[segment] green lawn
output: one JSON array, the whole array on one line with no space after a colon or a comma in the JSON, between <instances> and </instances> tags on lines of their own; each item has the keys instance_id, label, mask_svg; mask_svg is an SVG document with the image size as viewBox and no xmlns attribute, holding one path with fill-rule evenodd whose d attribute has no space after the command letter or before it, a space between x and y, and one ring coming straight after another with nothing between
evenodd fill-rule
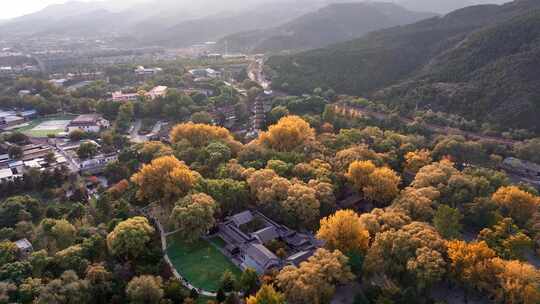
<instances>
[{"instance_id":1,"label":"green lawn","mask_svg":"<svg viewBox=\"0 0 540 304\"><path fill-rule=\"evenodd\" d=\"M46 137L50 134L57 134L65 131L64 129L48 130L35 130L33 129L42 123L47 121L60 120L71 120L77 116L71 115L67 115L60 114L56 115L52 115L45 118L40 118L29 121L27 125L23 127L12 130L15 131L20 132L32 137Z\"/></svg>"},{"instance_id":2,"label":"green lawn","mask_svg":"<svg viewBox=\"0 0 540 304\"><path fill-rule=\"evenodd\" d=\"M201 240L191 244L186 243L177 237L177 235L168 237L168 247L167 252L171 261L179 273L194 286L209 291L217 291L222 273L228 270L238 277L240 276L241 272L235 265L216 248L211 244L205 240Z\"/></svg>"}]
</instances>

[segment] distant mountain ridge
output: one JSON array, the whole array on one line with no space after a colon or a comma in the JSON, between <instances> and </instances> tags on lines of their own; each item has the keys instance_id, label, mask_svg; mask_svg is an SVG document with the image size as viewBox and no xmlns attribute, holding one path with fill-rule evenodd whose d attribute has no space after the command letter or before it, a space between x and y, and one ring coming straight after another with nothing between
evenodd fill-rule
<instances>
[{"instance_id":1,"label":"distant mountain ridge","mask_svg":"<svg viewBox=\"0 0 540 304\"><path fill-rule=\"evenodd\" d=\"M320 9L297 18L280 26L265 30L258 30L238 33L224 37L219 43L227 46L229 50L249 52L261 52L316 48L360 37L371 31L407 24L435 16L433 13L426 13L412 12L392 3L378 2L358 2L354 3L341 3L331 4Z\"/></svg>"},{"instance_id":2,"label":"distant mountain ridge","mask_svg":"<svg viewBox=\"0 0 540 304\"><path fill-rule=\"evenodd\" d=\"M433 12L441 14L445 14L450 12L461 8L475 5L486 4L502 4L511 1L509 0L394 0L394 2L410 10L417 11L426 11Z\"/></svg>"},{"instance_id":3,"label":"distant mountain ridge","mask_svg":"<svg viewBox=\"0 0 540 304\"><path fill-rule=\"evenodd\" d=\"M275 72L273 82L276 87L299 93L307 92L316 87L333 87L337 92L371 97L403 109L413 109L417 106L456 113L472 119L494 122L511 126L540 130L540 74L534 71L540 70L540 0L519 0L503 5L482 5L461 9L439 18L433 18L409 25L375 32L363 38L325 48L288 56L274 56L267 63Z\"/></svg>"}]
</instances>

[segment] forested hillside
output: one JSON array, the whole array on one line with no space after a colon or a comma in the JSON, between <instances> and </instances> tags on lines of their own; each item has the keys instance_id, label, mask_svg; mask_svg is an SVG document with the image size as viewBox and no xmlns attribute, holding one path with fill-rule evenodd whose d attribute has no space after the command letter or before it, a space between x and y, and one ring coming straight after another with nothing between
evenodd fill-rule
<instances>
[{"instance_id":1,"label":"forested hillside","mask_svg":"<svg viewBox=\"0 0 540 304\"><path fill-rule=\"evenodd\" d=\"M536 129L540 128L540 123L537 118L540 112L539 100L540 96L538 75L533 72L539 68L538 58L540 34L538 30L540 1L522 0L500 6L492 5L471 7L456 11L442 18L434 18L411 25L380 31L363 38L321 49L286 57L273 57L267 63L276 73L273 80L276 87L298 93L305 92L317 87L331 87L340 93L363 95L373 95L379 99L403 108L421 105L453 112L472 118Z\"/></svg>"},{"instance_id":2,"label":"forested hillside","mask_svg":"<svg viewBox=\"0 0 540 304\"><path fill-rule=\"evenodd\" d=\"M431 13L422 13L410 11L391 3L375 2L371 3L346 3L332 4L318 10L295 19L285 24L271 29L242 32L225 37L221 40L221 44L227 44L229 50L253 52L259 52L304 49L316 48L361 37L369 32L385 28L412 23L435 16Z\"/></svg>"}]
</instances>

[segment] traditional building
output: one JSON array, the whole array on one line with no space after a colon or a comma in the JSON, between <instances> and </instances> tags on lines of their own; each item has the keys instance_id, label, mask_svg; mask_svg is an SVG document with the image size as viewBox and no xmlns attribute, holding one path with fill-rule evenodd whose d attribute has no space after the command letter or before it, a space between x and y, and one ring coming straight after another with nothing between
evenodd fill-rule
<instances>
[{"instance_id":1,"label":"traditional building","mask_svg":"<svg viewBox=\"0 0 540 304\"><path fill-rule=\"evenodd\" d=\"M79 116L70 122L68 126L66 131L69 133L75 130L81 130L87 132L93 132L97 133L102 129L107 129L110 125L110 123L100 115L96 114L85 114Z\"/></svg>"},{"instance_id":2,"label":"traditional building","mask_svg":"<svg viewBox=\"0 0 540 304\"><path fill-rule=\"evenodd\" d=\"M286 265L297 265L301 262L306 260L320 245L313 236L297 232L275 222L256 211L245 211L229 217L218 225L218 234L227 244L224 248L228 256L235 260L240 261L240 268L252 268L261 274L265 273L273 269L279 269ZM275 241L279 241L286 246L287 258L280 258L266 246Z\"/></svg>"}]
</instances>

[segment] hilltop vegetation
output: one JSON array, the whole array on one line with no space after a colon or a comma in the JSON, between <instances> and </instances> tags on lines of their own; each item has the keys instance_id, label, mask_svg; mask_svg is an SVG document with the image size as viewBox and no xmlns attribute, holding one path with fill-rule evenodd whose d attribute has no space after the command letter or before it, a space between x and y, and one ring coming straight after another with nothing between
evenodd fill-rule
<instances>
[{"instance_id":1,"label":"hilltop vegetation","mask_svg":"<svg viewBox=\"0 0 540 304\"><path fill-rule=\"evenodd\" d=\"M540 113L539 101L540 95L538 74L533 72L540 67L538 59L540 34L538 30L540 2L524 0L500 6L491 5L471 7L456 11L444 17L425 20L412 25L385 30L371 34L364 38L326 48L289 56L272 57L267 63L275 72L273 80L276 87L298 93L309 91L317 87L333 88L336 92L359 95L371 95L402 110L409 110L418 106L428 106L434 109L453 112L468 118L539 130L540 122L536 118Z\"/></svg>"}]
</instances>

